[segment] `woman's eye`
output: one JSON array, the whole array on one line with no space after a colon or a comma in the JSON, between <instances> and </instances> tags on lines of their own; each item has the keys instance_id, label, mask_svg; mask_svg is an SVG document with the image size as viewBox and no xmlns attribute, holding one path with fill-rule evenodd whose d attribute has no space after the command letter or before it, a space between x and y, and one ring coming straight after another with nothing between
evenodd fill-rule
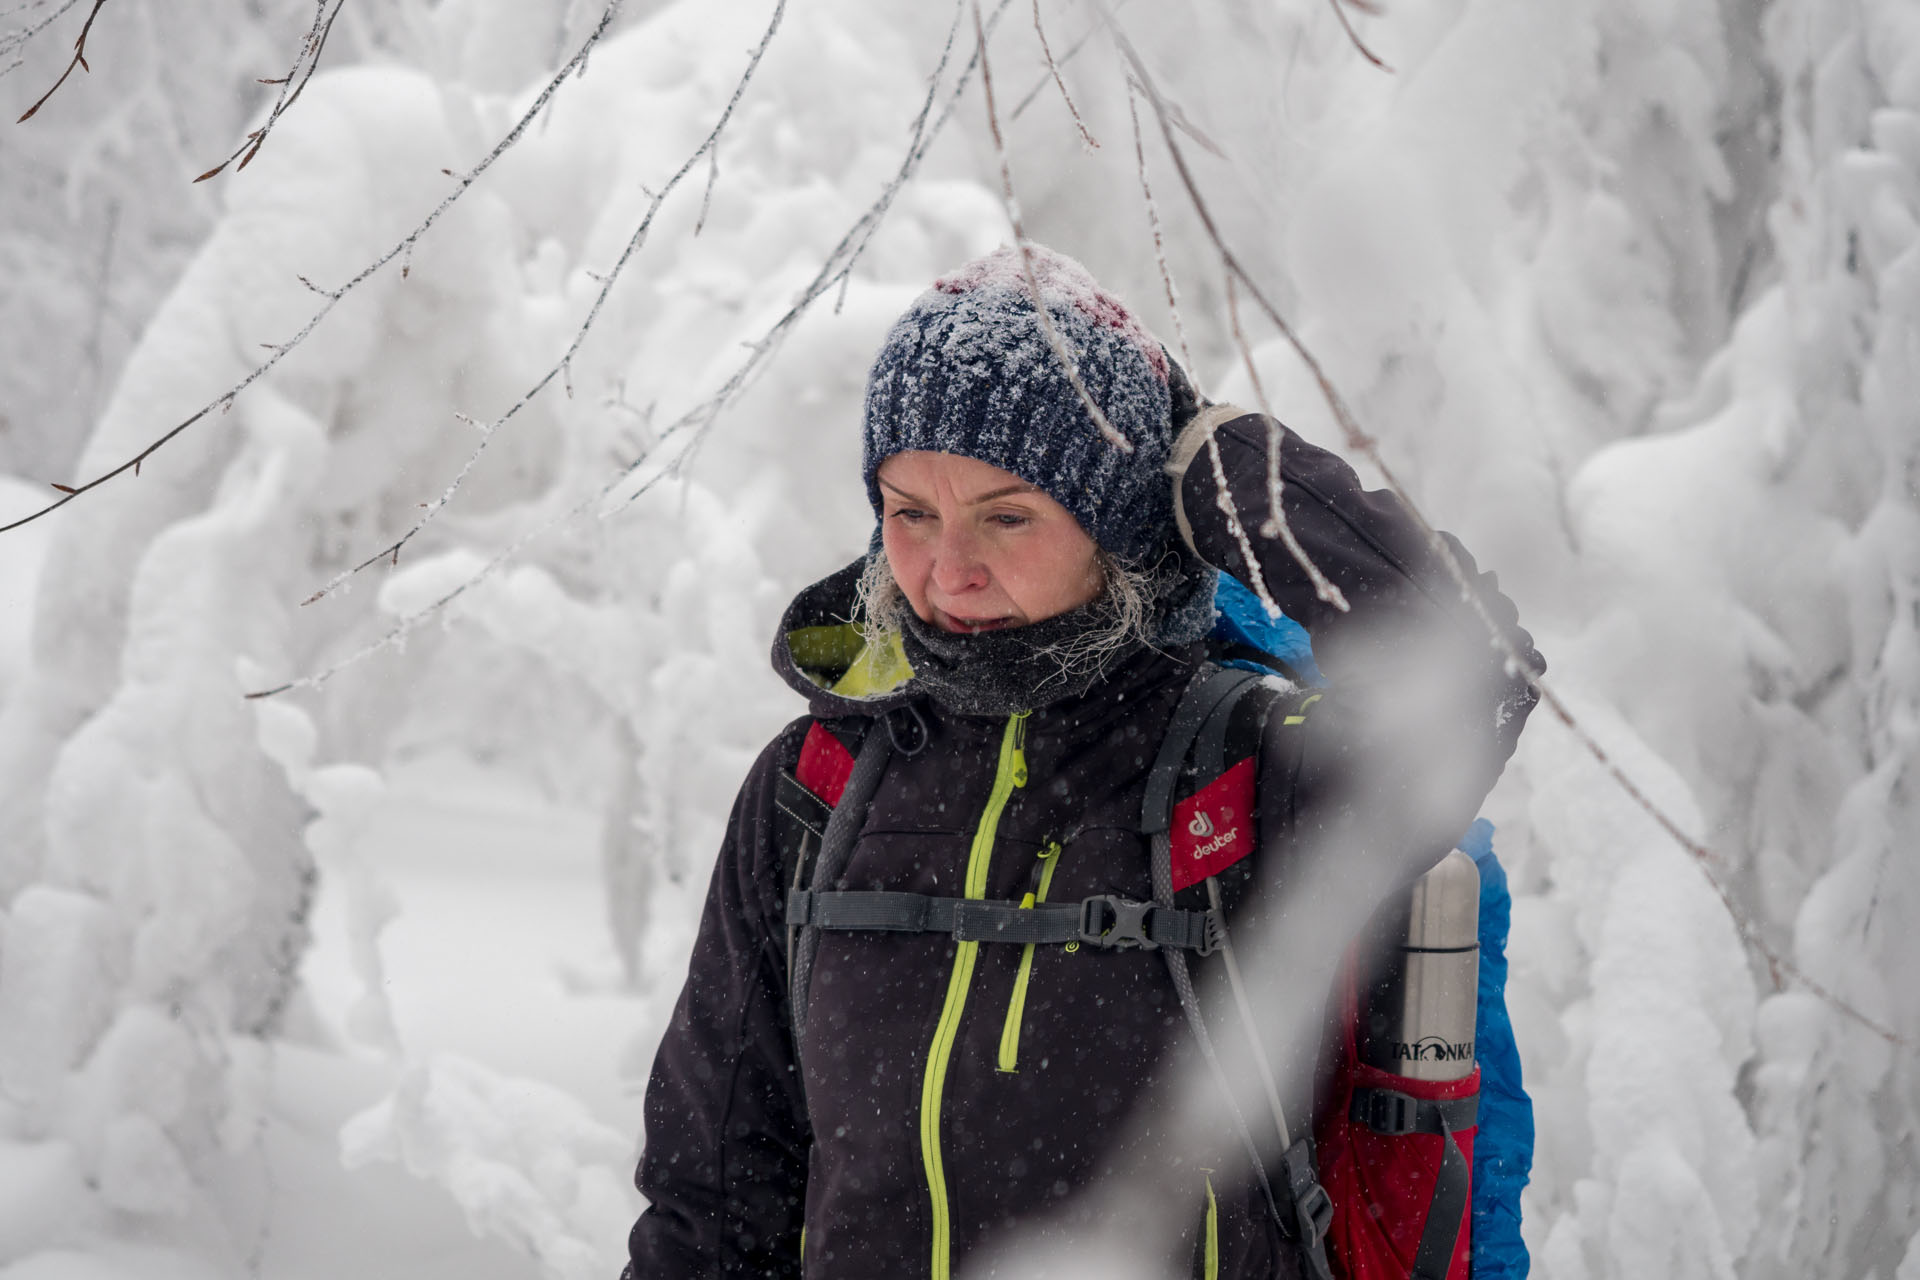
<instances>
[{"instance_id":1,"label":"woman's eye","mask_svg":"<svg viewBox=\"0 0 1920 1280\"><path fill-rule=\"evenodd\" d=\"M897 519L907 524L915 524L928 517L927 513L919 509L905 508L899 508L889 513L889 518Z\"/></svg>"},{"instance_id":2,"label":"woman's eye","mask_svg":"<svg viewBox=\"0 0 1920 1280\"><path fill-rule=\"evenodd\" d=\"M1029 517L1013 513L997 513L990 517L990 522L1005 528L1012 528L1023 527L1030 522Z\"/></svg>"}]
</instances>

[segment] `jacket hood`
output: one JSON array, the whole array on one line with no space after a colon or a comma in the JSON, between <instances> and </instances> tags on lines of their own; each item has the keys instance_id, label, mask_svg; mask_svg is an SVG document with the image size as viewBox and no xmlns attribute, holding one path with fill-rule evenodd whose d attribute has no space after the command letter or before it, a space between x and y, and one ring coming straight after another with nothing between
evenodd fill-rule
<instances>
[{"instance_id":1,"label":"jacket hood","mask_svg":"<svg viewBox=\"0 0 1920 1280\"><path fill-rule=\"evenodd\" d=\"M868 654L857 620L857 589L865 561L859 559L801 591L787 607L773 642L771 657L773 667L787 684L807 698L814 717L828 720L851 715L878 716L914 701L919 695L903 656ZM848 678L864 662L866 670Z\"/></svg>"},{"instance_id":2,"label":"jacket hood","mask_svg":"<svg viewBox=\"0 0 1920 1280\"><path fill-rule=\"evenodd\" d=\"M861 558L801 591L788 606L772 645L771 661L786 684L807 698L811 714L820 720L857 716L876 717L916 702L938 704L914 673L903 650L877 654L870 651L857 623L857 589L866 561ZM1124 700L1113 697L1117 686L1179 678L1203 656L1203 646L1196 643L1171 643L1144 649L1123 660L1086 691L1047 703L1044 710L1062 713L1066 721L1086 725L1102 722L1124 709ZM1212 616L1212 592L1196 603Z\"/></svg>"}]
</instances>

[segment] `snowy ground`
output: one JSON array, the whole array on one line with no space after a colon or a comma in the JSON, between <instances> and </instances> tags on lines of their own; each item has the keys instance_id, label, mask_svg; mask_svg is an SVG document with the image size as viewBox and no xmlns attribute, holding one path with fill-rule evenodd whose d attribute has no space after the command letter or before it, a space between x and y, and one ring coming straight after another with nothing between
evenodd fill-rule
<instances>
[{"instance_id":1,"label":"snowy ground","mask_svg":"<svg viewBox=\"0 0 1920 1280\"><path fill-rule=\"evenodd\" d=\"M516 1112L535 1125L554 1111L559 1090L608 1131L606 1172L617 1180L640 1133L640 1093L654 1020L648 998L622 991L604 923L595 816L557 806L516 777L446 756L398 768L353 849L391 895L392 916L379 931L380 994L389 1001L397 1045L354 1044L352 1011L367 994L352 965L360 934L338 879L324 879L312 909L314 940L301 971L311 1002L269 1054L272 1085L249 1150L218 1177L215 1194L250 1223L246 1270L282 1280L329 1280L346 1275L404 1276L412 1280L504 1280L529 1274L525 1239L499 1234L518 1208L513 1189L485 1188L486 1168L467 1169L466 1201L421 1176L447 1169L433 1154L416 1154L413 1173L403 1161L343 1162L342 1130L391 1096L413 1066L478 1070L478 1090L449 1088L440 1096L452 1124L482 1128ZM187 1241L134 1228L72 1248L49 1249L0 1269L9 1280L194 1280L224 1274ZM598 1258L571 1274L617 1274L621 1239L640 1201L629 1191L603 1199ZM32 1202L31 1168L0 1193L17 1210ZM506 1180L534 1162L490 1170Z\"/></svg>"}]
</instances>

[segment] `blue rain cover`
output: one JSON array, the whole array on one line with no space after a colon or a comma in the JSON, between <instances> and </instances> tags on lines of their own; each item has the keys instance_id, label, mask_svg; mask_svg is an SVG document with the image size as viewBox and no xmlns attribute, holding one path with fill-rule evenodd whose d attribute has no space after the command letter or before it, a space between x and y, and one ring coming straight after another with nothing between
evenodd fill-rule
<instances>
[{"instance_id":1,"label":"blue rain cover","mask_svg":"<svg viewBox=\"0 0 1920 1280\"><path fill-rule=\"evenodd\" d=\"M1525 1280L1531 1259L1521 1235L1520 1195L1529 1178L1535 1136L1531 1101L1523 1086L1521 1062L1504 998L1508 968L1506 954L1511 902L1506 875L1492 848L1493 823L1477 818L1458 847L1473 858L1480 873L1479 935L1480 955L1475 1051L1482 1075L1474 1158L1471 1218L1471 1273L1475 1280Z\"/></svg>"},{"instance_id":2,"label":"blue rain cover","mask_svg":"<svg viewBox=\"0 0 1920 1280\"><path fill-rule=\"evenodd\" d=\"M1520 1232L1520 1196L1529 1178L1534 1141L1532 1106L1523 1086L1520 1060L1504 998L1511 901L1505 873L1492 849L1493 824L1477 818L1457 847L1472 857L1480 874L1479 940L1480 953L1476 1043L1481 1085L1474 1155L1471 1218L1472 1280L1525 1280L1531 1261ZM1279 658L1313 684L1324 684L1304 628L1284 615L1271 618L1255 593L1229 574L1219 573L1213 640L1248 646ZM1263 671L1253 663L1229 661L1225 664Z\"/></svg>"},{"instance_id":3,"label":"blue rain cover","mask_svg":"<svg viewBox=\"0 0 1920 1280\"><path fill-rule=\"evenodd\" d=\"M1216 618L1211 638L1222 643L1243 645L1277 657L1301 674L1309 684L1320 685L1326 683L1314 660L1308 635L1300 624L1283 614L1271 616L1253 591L1225 572L1219 572L1215 599ZM1250 662L1234 660L1222 664L1262 672L1268 670Z\"/></svg>"}]
</instances>

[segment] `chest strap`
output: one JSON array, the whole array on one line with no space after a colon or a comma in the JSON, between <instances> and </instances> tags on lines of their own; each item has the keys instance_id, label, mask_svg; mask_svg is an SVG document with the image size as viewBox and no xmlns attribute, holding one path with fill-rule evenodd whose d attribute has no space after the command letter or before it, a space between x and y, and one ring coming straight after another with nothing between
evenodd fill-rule
<instances>
[{"instance_id":1,"label":"chest strap","mask_svg":"<svg viewBox=\"0 0 1920 1280\"><path fill-rule=\"evenodd\" d=\"M1215 912L1182 910L1105 895L1087 898L1076 904L1039 904L1029 907L1007 902L876 891L812 891L793 889L787 898L787 926L837 931L922 932L951 934L956 940L1018 944L1083 943L1106 949L1178 949L1210 954L1219 943L1219 921Z\"/></svg>"}]
</instances>

